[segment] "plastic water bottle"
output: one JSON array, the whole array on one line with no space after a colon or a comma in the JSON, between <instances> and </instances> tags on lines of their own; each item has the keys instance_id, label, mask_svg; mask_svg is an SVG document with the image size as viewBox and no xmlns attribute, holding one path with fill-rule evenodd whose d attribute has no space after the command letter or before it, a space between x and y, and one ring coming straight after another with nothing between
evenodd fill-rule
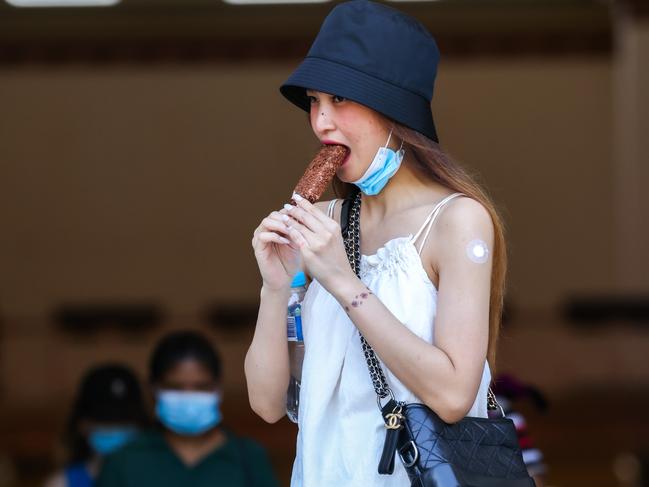
<instances>
[{"instance_id":1,"label":"plastic water bottle","mask_svg":"<svg viewBox=\"0 0 649 487\"><path fill-rule=\"evenodd\" d=\"M302 331L301 306L306 290L306 277L303 272L298 272L291 283L291 292L288 304L287 323L287 331L290 371L290 379L286 399L286 404L287 416L292 422L297 423L298 417L300 387L302 372L302 367L304 356L304 344Z\"/></svg>"}]
</instances>

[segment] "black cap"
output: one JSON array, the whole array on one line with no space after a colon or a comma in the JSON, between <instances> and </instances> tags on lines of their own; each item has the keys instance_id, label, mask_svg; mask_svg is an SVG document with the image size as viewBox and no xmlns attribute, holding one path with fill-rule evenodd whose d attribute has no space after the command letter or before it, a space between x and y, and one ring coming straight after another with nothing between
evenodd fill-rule
<instances>
[{"instance_id":1,"label":"black cap","mask_svg":"<svg viewBox=\"0 0 649 487\"><path fill-rule=\"evenodd\" d=\"M127 367L115 364L106 364L94 367L87 372L82 380L77 399L76 407L79 417L98 421L115 422L140 422L144 420L145 415L140 386L134 372Z\"/></svg>"}]
</instances>

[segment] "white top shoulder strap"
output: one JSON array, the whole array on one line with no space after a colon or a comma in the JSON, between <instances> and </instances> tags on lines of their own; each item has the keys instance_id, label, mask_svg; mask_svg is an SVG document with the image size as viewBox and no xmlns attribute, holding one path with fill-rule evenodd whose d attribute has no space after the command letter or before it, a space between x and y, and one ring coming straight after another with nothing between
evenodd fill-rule
<instances>
[{"instance_id":1,"label":"white top shoulder strap","mask_svg":"<svg viewBox=\"0 0 649 487\"><path fill-rule=\"evenodd\" d=\"M459 196L464 196L463 193L456 192L446 197L441 201L437 204L428 216L419 230L412 239L413 242L416 242L420 235L425 231L423 238L417 250L420 255L424 245L429 235L431 229L434 223L441 211L448 202Z\"/></svg>"},{"instance_id":2,"label":"white top shoulder strap","mask_svg":"<svg viewBox=\"0 0 649 487\"><path fill-rule=\"evenodd\" d=\"M334 199L332 200L331 200L328 206L327 212L327 216L330 218L333 218L334 210L336 204L338 200L339 199Z\"/></svg>"}]
</instances>

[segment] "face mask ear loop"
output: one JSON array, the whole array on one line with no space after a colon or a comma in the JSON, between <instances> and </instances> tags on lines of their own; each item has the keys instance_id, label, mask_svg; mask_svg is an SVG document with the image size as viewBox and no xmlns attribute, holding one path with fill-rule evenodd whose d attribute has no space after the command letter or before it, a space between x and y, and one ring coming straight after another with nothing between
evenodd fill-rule
<instances>
[{"instance_id":1,"label":"face mask ear loop","mask_svg":"<svg viewBox=\"0 0 649 487\"><path fill-rule=\"evenodd\" d=\"M389 148L389 144L393 130L391 127L389 134L388 139L385 145L386 148Z\"/></svg>"},{"instance_id":2,"label":"face mask ear loop","mask_svg":"<svg viewBox=\"0 0 649 487\"><path fill-rule=\"evenodd\" d=\"M402 160L405 153L405 151L403 148L404 144L404 140L402 138L400 146L398 150L396 153L399 158L400 162Z\"/></svg>"}]
</instances>

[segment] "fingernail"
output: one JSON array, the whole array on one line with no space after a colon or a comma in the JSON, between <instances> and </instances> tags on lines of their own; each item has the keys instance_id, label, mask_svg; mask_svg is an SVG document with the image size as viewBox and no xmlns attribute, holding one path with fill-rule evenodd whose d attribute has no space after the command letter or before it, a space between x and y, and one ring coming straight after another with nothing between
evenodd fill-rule
<instances>
[{"instance_id":1,"label":"fingernail","mask_svg":"<svg viewBox=\"0 0 649 487\"><path fill-rule=\"evenodd\" d=\"M287 203L288 204L284 204L284 209L286 209L288 211L292 210L294 207L294 206Z\"/></svg>"},{"instance_id":2,"label":"fingernail","mask_svg":"<svg viewBox=\"0 0 649 487\"><path fill-rule=\"evenodd\" d=\"M283 214L281 217L284 222L287 222L291 219L288 216Z\"/></svg>"},{"instance_id":3,"label":"fingernail","mask_svg":"<svg viewBox=\"0 0 649 487\"><path fill-rule=\"evenodd\" d=\"M281 237L279 238L282 243L289 244L290 242L289 240L283 237Z\"/></svg>"},{"instance_id":4,"label":"fingernail","mask_svg":"<svg viewBox=\"0 0 649 487\"><path fill-rule=\"evenodd\" d=\"M295 193L293 193L292 198L297 202L302 200L303 199L299 194Z\"/></svg>"}]
</instances>

